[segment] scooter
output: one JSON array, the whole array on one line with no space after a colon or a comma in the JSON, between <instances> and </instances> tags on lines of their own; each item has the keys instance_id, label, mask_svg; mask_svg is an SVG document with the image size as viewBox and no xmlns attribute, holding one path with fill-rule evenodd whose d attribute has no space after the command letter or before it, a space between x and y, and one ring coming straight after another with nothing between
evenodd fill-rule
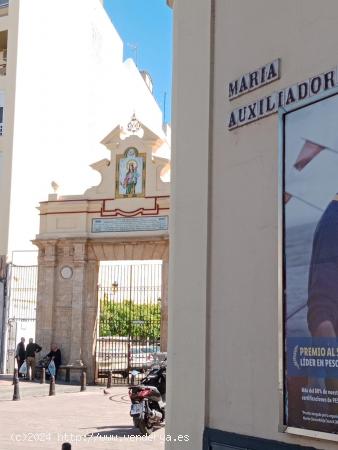
<instances>
[{"instance_id":1,"label":"scooter","mask_svg":"<svg viewBox=\"0 0 338 450\"><path fill-rule=\"evenodd\" d=\"M154 426L159 425L165 420L165 409L166 403L165 399L166 391L166 361L162 361L160 365L151 369L145 378L142 379L140 385L129 387L129 396L132 402L130 412L131 417L133 418L134 426L138 428L143 435L151 435Z\"/></svg>"}]
</instances>

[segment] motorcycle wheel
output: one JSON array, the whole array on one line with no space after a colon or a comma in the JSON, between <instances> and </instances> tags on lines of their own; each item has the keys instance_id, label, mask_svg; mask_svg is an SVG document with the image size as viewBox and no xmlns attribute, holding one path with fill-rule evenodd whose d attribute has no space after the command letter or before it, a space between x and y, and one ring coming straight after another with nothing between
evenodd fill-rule
<instances>
[{"instance_id":1,"label":"motorcycle wheel","mask_svg":"<svg viewBox=\"0 0 338 450\"><path fill-rule=\"evenodd\" d=\"M142 435L146 435L150 436L153 431L153 426L150 426L150 428L144 420L139 420L139 424L138 427Z\"/></svg>"},{"instance_id":2,"label":"motorcycle wheel","mask_svg":"<svg viewBox=\"0 0 338 450\"><path fill-rule=\"evenodd\" d=\"M135 417L133 417L133 423L135 428L139 428L140 419Z\"/></svg>"}]
</instances>

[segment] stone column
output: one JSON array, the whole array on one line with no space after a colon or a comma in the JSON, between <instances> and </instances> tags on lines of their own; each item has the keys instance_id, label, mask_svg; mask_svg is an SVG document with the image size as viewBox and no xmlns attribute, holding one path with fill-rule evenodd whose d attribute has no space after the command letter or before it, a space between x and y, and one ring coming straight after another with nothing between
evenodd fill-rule
<instances>
[{"instance_id":1,"label":"stone column","mask_svg":"<svg viewBox=\"0 0 338 450\"><path fill-rule=\"evenodd\" d=\"M53 318L55 294L55 279L56 257L56 241L35 241L35 243L39 248L39 258L38 279L37 298L36 321L36 342L43 347L43 353L49 352L53 337Z\"/></svg>"},{"instance_id":2,"label":"stone column","mask_svg":"<svg viewBox=\"0 0 338 450\"><path fill-rule=\"evenodd\" d=\"M74 248L72 240L62 239L64 240L58 240L57 247L57 263L55 275L55 296L54 307L53 330L53 340L60 348L62 356L62 364L67 364L69 361L72 336L71 322L72 318L73 278L74 280Z\"/></svg>"},{"instance_id":3,"label":"stone column","mask_svg":"<svg viewBox=\"0 0 338 450\"><path fill-rule=\"evenodd\" d=\"M167 352L168 324L168 285L169 265L168 261L163 260L162 265L162 282L161 305L161 338L160 343L162 352Z\"/></svg>"},{"instance_id":4,"label":"stone column","mask_svg":"<svg viewBox=\"0 0 338 450\"><path fill-rule=\"evenodd\" d=\"M86 240L74 242L73 271L73 285L71 311L71 335L69 365L82 365L82 336L83 314L84 302L87 259L87 247Z\"/></svg>"},{"instance_id":5,"label":"stone column","mask_svg":"<svg viewBox=\"0 0 338 450\"><path fill-rule=\"evenodd\" d=\"M82 340L82 358L83 362L87 367L87 381L92 383L95 379L95 353L97 326L98 302L98 295L97 291L98 287L98 281L99 263L95 258L91 258L87 261L85 286L83 312L82 327L83 327Z\"/></svg>"}]
</instances>

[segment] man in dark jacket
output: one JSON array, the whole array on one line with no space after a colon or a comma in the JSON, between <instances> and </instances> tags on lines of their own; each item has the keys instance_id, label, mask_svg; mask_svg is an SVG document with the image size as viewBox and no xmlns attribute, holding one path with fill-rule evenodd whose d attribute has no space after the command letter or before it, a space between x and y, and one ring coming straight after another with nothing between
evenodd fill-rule
<instances>
[{"instance_id":1,"label":"man in dark jacket","mask_svg":"<svg viewBox=\"0 0 338 450\"><path fill-rule=\"evenodd\" d=\"M336 343L338 335L338 194L329 204L319 221L314 234L311 261L309 273L308 294L308 308L307 319L310 332L313 338L329 338L328 342ZM334 403L329 403L323 404L319 410L318 403L314 403L313 407L316 413L319 411L336 416L338 413L338 405ZM324 377L324 382L328 391L336 391L338 388L338 378L331 376ZM338 430L334 424L316 424L316 430L328 432L335 432ZM310 406L303 404L300 410L308 409ZM309 383L316 383L315 379L311 379ZM313 384L308 385L313 388Z\"/></svg>"},{"instance_id":2,"label":"man in dark jacket","mask_svg":"<svg viewBox=\"0 0 338 450\"><path fill-rule=\"evenodd\" d=\"M35 369L36 365L35 358L35 354L41 351L42 347L35 343L34 343L32 338L29 338L29 343L26 348L26 353L27 371L27 375L29 375L29 379L34 381L35 379ZM29 374L29 370L31 367L31 373Z\"/></svg>"},{"instance_id":3,"label":"man in dark jacket","mask_svg":"<svg viewBox=\"0 0 338 450\"><path fill-rule=\"evenodd\" d=\"M25 339L26 338L22 337L16 348L16 352L15 356L17 361L18 369L20 369L26 358ZM24 375L19 372L19 376L21 379Z\"/></svg>"},{"instance_id":4,"label":"man in dark jacket","mask_svg":"<svg viewBox=\"0 0 338 450\"><path fill-rule=\"evenodd\" d=\"M56 371L55 375L55 379L56 379L58 372L59 367L61 364L61 352L57 345L56 344L52 344L51 346L51 350L47 355L47 357L49 357L51 361L54 361Z\"/></svg>"},{"instance_id":5,"label":"man in dark jacket","mask_svg":"<svg viewBox=\"0 0 338 450\"><path fill-rule=\"evenodd\" d=\"M338 194L336 197L328 206L322 216L318 224L314 234L312 254L309 274L308 297L308 325L312 336L317 337L327 337L336 338L338 335Z\"/></svg>"}]
</instances>

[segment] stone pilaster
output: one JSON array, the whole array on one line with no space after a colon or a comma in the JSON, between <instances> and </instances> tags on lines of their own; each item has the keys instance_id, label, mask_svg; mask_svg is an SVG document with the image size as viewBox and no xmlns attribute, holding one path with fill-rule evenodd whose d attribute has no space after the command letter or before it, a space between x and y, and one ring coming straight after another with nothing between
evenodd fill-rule
<instances>
[{"instance_id":1,"label":"stone pilaster","mask_svg":"<svg viewBox=\"0 0 338 450\"><path fill-rule=\"evenodd\" d=\"M87 245L85 239L84 241L74 242L73 271L72 302L71 300L71 333L70 352L68 364L75 365L82 364L82 332L85 289L85 285L87 262Z\"/></svg>"},{"instance_id":2,"label":"stone pilaster","mask_svg":"<svg viewBox=\"0 0 338 450\"><path fill-rule=\"evenodd\" d=\"M95 380L95 357L97 328L98 324L97 322L98 316L98 282L99 262L95 259L92 258L87 260L86 270L85 285L83 311L82 326L83 331L82 336L82 358L83 362L87 367L87 379L89 383Z\"/></svg>"},{"instance_id":3,"label":"stone pilaster","mask_svg":"<svg viewBox=\"0 0 338 450\"><path fill-rule=\"evenodd\" d=\"M53 318L55 295L55 282L56 260L56 241L41 241L35 244L37 244L39 248L39 260L38 279L37 302L36 331L36 340L42 347L43 354L49 351L53 338Z\"/></svg>"},{"instance_id":4,"label":"stone pilaster","mask_svg":"<svg viewBox=\"0 0 338 450\"><path fill-rule=\"evenodd\" d=\"M74 252L73 244L72 240L59 240L57 244L57 266L55 275L56 279L55 292L54 315L53 326L53 341L60 347L62 355L62 361L65 365L69 360L70 354L70 342L72 338L71 324L72 310L73 284L73 274L68 277L62 276L62 269L66 267L69 268L73 272L74 270L73 258Z\"/></svg>"}]
</instances>

